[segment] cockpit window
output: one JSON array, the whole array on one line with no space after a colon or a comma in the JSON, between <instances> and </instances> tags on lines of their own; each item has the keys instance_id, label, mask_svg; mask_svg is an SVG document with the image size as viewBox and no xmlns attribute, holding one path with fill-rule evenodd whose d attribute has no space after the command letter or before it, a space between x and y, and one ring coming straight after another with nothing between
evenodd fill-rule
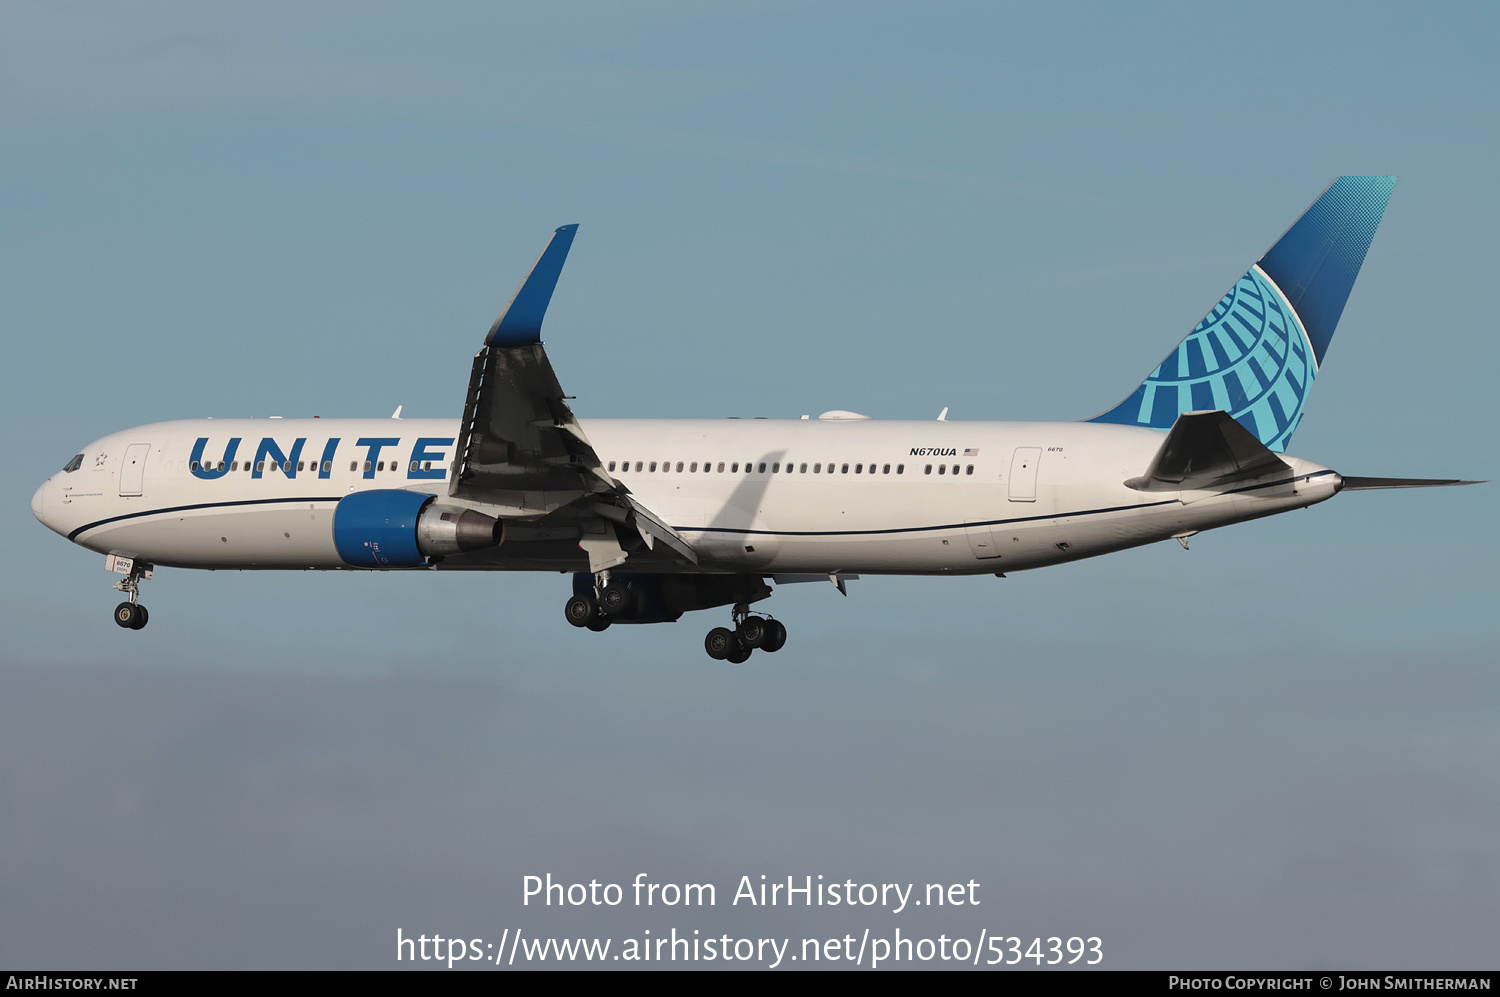
<instances>
[{"instance_id":1,"label":"cockpit window","mask_svg":"<svg viewBox=\"0 0 1500 997\"><path fill-rule=\"evenodd\" d=\"M84 459L84 454L81 453L74 456L66 465L63 469L64 472L72 472L77 470L81 465Z\"/></svg>"}]
</instances>

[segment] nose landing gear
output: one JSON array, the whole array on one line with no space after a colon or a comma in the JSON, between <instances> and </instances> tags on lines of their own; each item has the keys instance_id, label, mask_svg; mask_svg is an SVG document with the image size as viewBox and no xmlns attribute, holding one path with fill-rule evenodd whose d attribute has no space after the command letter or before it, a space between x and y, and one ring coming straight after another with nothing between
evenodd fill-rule
<instances>
[{"instance_id":1,"label":"nose landing gear","mask_svg":"<svg viewBox=\"0 0 1500 997\"><path fill-rule=\"evenodd\" d=\"M754 649L759 649L771 653L781 649L787 640L787 630L779 620L751 615L747 605L739 604L734 608L732 619L736 625L734 629L717 627L710 631L705 639L705 650L711 658L737 664L747 660Z\"/></svg>"},{"instance_id":2,"label":"nose landing gear","mask_svg":"<svg viewBox=\"0 0 1500 997\"><path fill-rule=\"evenodd\" d=\"M123 629L141 630L147 625L149 614L145 606L139 604L139 580L151 577L152 565L136 561L124 576L112 586L115 590L127 593L128 601L120 603L114 610L114 622Z\"/></svg>"}]
</instances>

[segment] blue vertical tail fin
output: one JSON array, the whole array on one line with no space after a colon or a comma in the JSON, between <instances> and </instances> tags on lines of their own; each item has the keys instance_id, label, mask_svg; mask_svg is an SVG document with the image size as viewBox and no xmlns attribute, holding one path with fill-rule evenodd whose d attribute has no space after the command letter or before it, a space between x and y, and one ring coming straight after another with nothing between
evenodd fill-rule
<instances>
[{"instance_id":1,"label":"blue vertical tail fin","mask_svg":"<svg viewBox=\"0 0 1500 997\"><path fill-rule=\"evenodd\" d=\"M1338 177L1129 397L1111 410L1088 421L1170 429L1180 413L1223 409L1272 451L1283 452L1302 415L1304 404L1397 179L1383 176Z\"/></svg>"}]
</instances>

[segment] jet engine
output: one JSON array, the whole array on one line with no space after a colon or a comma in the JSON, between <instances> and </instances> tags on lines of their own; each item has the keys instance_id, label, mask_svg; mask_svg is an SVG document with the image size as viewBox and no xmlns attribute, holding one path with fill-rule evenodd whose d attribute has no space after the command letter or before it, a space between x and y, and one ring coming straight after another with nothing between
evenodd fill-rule
<instances>
[{"instance_id":1,"label":"jet engine","mask_svg":"<svg viewBox=\"0 0 1500 997\"><path fill-rule=\"evenodd\" d=\"M431 559L497 546L504 540L504 527L495 519L471 509L437 504L434 494L394 489L378 489L353 493L340 500L334 511L333 536L338 555L345 563L362 568L412 567L426 564Z\"/></svg>"}]
</instances>

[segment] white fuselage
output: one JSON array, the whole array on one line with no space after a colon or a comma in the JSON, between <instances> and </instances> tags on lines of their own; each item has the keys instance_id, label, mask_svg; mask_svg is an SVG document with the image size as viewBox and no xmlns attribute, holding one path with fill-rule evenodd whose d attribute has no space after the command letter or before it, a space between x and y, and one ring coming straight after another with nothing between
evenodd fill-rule
<instances>
[{"instance_id":1,"label":"white fuselage","mask_svg":"<svg viewBox=\"0 0 1500 997\"><path fill-rule=\"evenodd\" d=\"M1337 493L1340 476L1318 464L1287 456L1292 472L1214 492L1137 491L1124 484L1147 467L1166 435L1156 430L1088 423L839 420L600 420L582 424L609 473L699 552L699 570L759 573L993 573L1061 563L1314 504ZM217 419L156 423L107 436L84 449L78 469L56 473L36 492L32 509L46 526L87 548L169 567L345 569L333 540L334 509L342 497L366 489L410 489L446 498L459 421L439 419ZM469 568L579 570L576 557L510 560L500 556L445 565Z\"/></svg>"}]
</instances>

